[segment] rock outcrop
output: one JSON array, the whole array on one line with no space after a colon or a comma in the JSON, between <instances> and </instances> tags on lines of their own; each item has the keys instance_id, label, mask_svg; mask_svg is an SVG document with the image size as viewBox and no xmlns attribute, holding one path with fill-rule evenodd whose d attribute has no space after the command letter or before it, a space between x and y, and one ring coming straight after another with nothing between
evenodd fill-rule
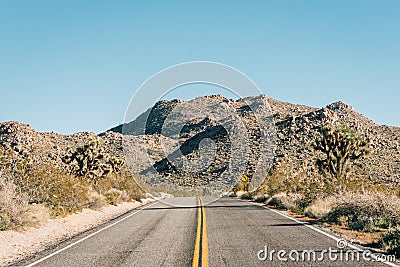
<instances>
[{"instance_id":1,"label":"rock outcrop","mask_svg":"<svg viewBox=\"0 0 400 267\"><path fill-rule=\"evenodd\" d=\"M172 114L176 106L187 102L179 100L165 100L158 102L132 122L115 127L99 135L87 132L65 135L54 133L38 133L28 125L17 122L0 122L0 144L13 147L16 154L22 155L25 151L33 151L43 160L60 166L64 164L61 159L65 156L67 147L74 147L82 145L92 137L102 138L107 152L124 159L124 150L136 153L136 157L142 160L134 162L139 173L145 176L155 171L162 176L163 182L173 179L178 184L183 186L200 185L208 183L225 183L218 176L229 168L231 172L239 171L230 162L232 158L232 147L235 143L233 133L228 133L225 127L234 129L233 124L239 117L245 127L245 132L238 132L249 146L245 172L251 175L256 172L256 166L263 153L270 153L274 151L260 149L261 136L270 140L275 139L273 165L278 165L283 161L289 161L304 166L313 166L318 155L312 147L322 126L329 122L338 122L347 124L363 134L370 144L370 154L358 161L358 165L370 179L396 184L400 184L400 127L379 125L354 110L351 106L339 101L319 109L301 105L286 103L263 96L259 96L236 100L228 99L218 95L203 97L221 102L229 115L222 122L208 117L191 119L182 126L178 114ZM176 167L170 160L174 158L175 152L192 160L202 160L210 163L202 169L193 172ZM261 112L263 121L274 122L276 133L263 133L252 109L263 108L258 101L268 101L271 112ZM167 153L164 146L179 148ZM167 118L169 126L164 128ZM161 182L155 178L154 183ZM267 173L258 173L265 176ZM176 127L180 127L178 133Z\"/></svg>"}]
</instances>

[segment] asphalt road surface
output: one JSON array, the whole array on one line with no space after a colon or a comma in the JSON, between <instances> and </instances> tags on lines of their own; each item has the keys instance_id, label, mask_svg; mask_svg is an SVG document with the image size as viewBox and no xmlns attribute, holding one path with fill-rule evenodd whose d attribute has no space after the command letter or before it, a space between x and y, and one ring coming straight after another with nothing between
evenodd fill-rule
<instances>
[{"instance_id":1,"label":"asphalt road surface","mask_svg":"<svg viewBox=\"0 0 400 267\"><path fill-rule=\"evenodd\" d=\"M363 253L348 252L354 249L347 247L340 253L336 240L313 229L257 204L229 198L222 198L206 205L212 198L176 198L168 200L169 204L159 202L148 205L141 209L133 211L107 224L77 236L14 266L158 266L297 266L389 266L379 262L372 262L374 259Z\"/></svg>"}]
</instances>

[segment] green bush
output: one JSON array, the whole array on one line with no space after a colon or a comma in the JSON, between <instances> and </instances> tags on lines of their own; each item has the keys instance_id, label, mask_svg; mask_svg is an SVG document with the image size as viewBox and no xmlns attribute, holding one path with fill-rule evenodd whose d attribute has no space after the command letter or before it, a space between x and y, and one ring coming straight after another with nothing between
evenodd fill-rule
<instances>
[{"instance_id":1,"label":"green bush","mask_svg":"<svg viewBox=\"0 0 400 267\"><path fill-rule=\"evenodd\" d=\"M381 245L382 248L386 250L390 254L392 254L396 256L396 257L400 257L400 227L398 227L390 230L382 236Z\"/></svg>"}]
</instances>

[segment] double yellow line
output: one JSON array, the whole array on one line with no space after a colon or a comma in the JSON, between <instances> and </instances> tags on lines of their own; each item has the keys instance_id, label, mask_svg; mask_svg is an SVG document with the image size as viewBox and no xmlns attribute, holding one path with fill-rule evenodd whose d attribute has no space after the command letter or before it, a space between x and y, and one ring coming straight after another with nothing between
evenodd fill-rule
<instances>
[{"instance_id":1,"label":"double yellow line","mask_svg":"<svg viewBox=\"0 0 400 267\"><path fill-rule=\"evenodd\" d=\"M206 225L206 216L204 208L204 205L200 197L198 199L198 221L196 237L194 253L192 265L192 267L208 267L208 243Z\"/></svg>"}]
</instances>

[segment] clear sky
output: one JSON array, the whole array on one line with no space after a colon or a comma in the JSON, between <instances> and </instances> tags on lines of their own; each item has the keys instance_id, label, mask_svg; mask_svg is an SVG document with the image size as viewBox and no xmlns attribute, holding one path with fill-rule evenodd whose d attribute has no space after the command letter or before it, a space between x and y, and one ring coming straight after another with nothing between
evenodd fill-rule
<instances>
[{"instance_id":1,"label":"clear sky","mask_svg":"<svg viewBox=\"0 0 400 267\"><path fill-rule=\"evenodd\" d=\"M338 100L343 100L360 112L379 123L400 126L400 1L349 1L311 1L97 1L11 1L2 0L0 6L0 121L18 120L40 131L54 131L62 133L85 131L101 132L122 122L127 105L137 88L150 76L165 68L179 63L198 60L220 62L238 69L253 79L265 94L280 100L320 107Z\"/></svg>"}]
</instances>

